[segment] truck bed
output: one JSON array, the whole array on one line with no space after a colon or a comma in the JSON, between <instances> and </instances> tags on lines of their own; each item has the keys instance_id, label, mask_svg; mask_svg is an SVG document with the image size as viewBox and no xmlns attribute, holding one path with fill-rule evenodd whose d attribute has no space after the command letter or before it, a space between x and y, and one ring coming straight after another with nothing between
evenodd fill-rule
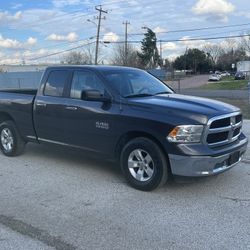
<instances>
[{"instance_id":1,"label":"truck bed","mask_svg":"<svg viewBox=\"0 0 250 250\"><path fill-rule=\"evenodd\" d=\"M22 137L28 140L29 137L33 137L36 138L36 134L34 130L33 119L33 105L35 98L37 90L33 89L6 89L4 90L0 90L0 114L9 119L14 121Z\"/></svg>"}]
</instances>

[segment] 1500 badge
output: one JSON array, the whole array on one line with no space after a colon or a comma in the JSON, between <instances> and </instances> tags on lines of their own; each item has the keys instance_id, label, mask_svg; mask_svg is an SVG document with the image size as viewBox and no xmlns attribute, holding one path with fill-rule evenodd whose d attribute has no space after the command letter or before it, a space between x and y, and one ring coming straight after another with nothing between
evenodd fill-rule
<instances>
[{"instance_id":1,"label":"1500 badge","mask_svg":"<svg viewBox=\"0 0 250 250\"><path fill-rule=\"evenodd\" d=\"M109 123L103 122L101 122L97 121L96 124L96 128L101 129L103 129L108 130L109 128Z\"/></svg>"}]
</instances>

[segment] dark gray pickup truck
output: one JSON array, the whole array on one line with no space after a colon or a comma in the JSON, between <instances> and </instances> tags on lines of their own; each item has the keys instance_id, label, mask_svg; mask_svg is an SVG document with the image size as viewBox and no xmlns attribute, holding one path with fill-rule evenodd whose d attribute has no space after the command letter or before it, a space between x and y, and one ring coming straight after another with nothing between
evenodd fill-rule
<instances>
[{"instance_id":1,"label":"dark gray pickup truck","mask_svg":"<svg viewBox=\"0 0 250 250\"><path fill-rule=\"evenodd\" d=\"M100 66L63 66L47 68L43 76L38 90L0 90L0 147L3 153L8 156L15 156L22 152L26 143L28 142L57 144L90 151L95 154L102 154L117 160L120 164L126 178L133 187L143 190L151 190L165 183L170 175L187 176L207 176L217 174L229 169L241 160L247 146L247 139L241 130L242 126L242 114L238 108L218 101L176 94L164 83L144 71L132 68Z\"/></svg>"}]
</instances>

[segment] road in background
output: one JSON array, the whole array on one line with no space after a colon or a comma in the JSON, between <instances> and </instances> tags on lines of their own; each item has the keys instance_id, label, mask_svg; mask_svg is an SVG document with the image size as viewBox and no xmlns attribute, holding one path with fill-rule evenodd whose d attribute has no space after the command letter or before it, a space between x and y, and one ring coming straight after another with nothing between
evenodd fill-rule
<instances>
[{"instance_id":1,"label":"road in background","mask_svg":"<svg viewBox=\"0 0 250 250\"><path fill-rule=\"evenodd\" d=\"M185 78L180 80L180 88L181 90L191 88L195 88L205 85L203 84L207 84L209 79L209 75L196 75L194 76L187 77ZM170 85L173 89L178 90L178 84L179 84L178 80L174 81L166 81L166 83Z\"/></svg>"},{"instance_id":2,"label":"road in background","mask_svg":"<svg viewBox=\"0 0 250 250\"><path fill-rule=\"evenodd\" d=\"M29 144L24 155L14 158L7 158L0 154L0 250L7 250L12 249L16 250L57 249L71 250L76 249L209 249L250 249L250 156L250 147L243 162L229 171L215 177L189 180L185 183L177 183L173 181L162 188L153 192L146 192L138 191L128 186L116 164L98 159L91 158L81 153L65 149ZM250 138L250 120L245 125L244 129Z\"/></svg>"}]
</instances>

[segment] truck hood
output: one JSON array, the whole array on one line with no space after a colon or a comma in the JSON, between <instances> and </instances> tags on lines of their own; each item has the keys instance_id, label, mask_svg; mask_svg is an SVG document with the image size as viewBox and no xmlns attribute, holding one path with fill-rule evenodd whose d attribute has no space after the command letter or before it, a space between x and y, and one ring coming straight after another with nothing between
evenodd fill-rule
<instances>
[{"instance_id":1,"label":"truck hood","mask_svg":"<svg viewBox=\"0 0 250 250\"><path fill-rule=\"evenodd\" d=\"M225 114L234 112L239 111L239 108L222 102L205 98L176 94L161 94L163 95L149 96L151 97L136 98L130 99L129 102L131 104L135 107L143 107L148 109L154 112L165 112L170 113L173 115L183 116L198 121L202 123L206 123L208 118L209 119L212 117Z\"/></svg>"}]
</instances>

